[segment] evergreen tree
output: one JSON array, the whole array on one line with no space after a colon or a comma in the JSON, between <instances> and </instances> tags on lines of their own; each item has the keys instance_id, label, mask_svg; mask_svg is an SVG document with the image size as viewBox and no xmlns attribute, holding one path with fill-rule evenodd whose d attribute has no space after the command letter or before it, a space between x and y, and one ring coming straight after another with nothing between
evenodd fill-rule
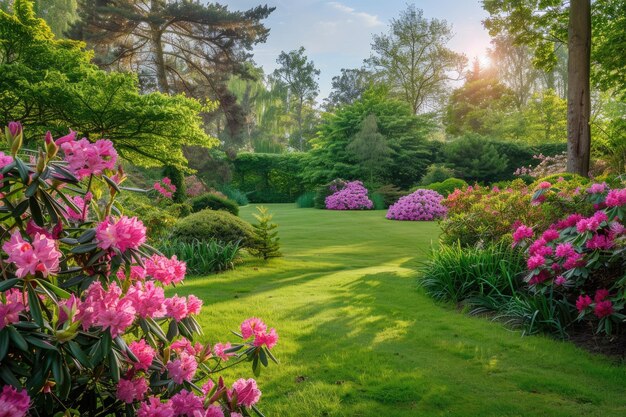
<instances>
[{"instance_id":1,"label":"evergreen tree","mask_svg":"<svg viewBox=\"0 0 626 417\"><path fill-rule=\"evenodd\" d=\"M391 149L387 143L385 137L379 132L378 128L377 117L373 114L369 114L362 122L360 130L354 137L346 149L352 153L362 166L368 175L370 184L374 182L374 175L385 169L390 160Z\"/></svg>"},{"instance_id":2,"label":"evergreen tree","mask_svg":"<svg viewBox=\"0 0 626 417\"><path fill-rule=\"evenodd\" d=\"M259 213L252 215L257 219L258 223L252 225L254 229L254 233L256 238L256 243L254 247L250 249L251 253L255 256L261 257L266 260L272 257L281 257L280 247L278 233L277 229L278 225L272 222L272 216L267 208L263 206L256 207Z\"/></svg>"}]
</instances>

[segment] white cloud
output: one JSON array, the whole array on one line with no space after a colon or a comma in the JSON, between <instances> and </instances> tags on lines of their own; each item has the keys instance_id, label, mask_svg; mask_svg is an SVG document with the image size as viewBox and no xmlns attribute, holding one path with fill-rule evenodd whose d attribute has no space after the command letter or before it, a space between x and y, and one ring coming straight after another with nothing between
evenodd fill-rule
<instances>
[{"instance_id":1,"label":"white cloud","mask_svg":"<svg viewBox=\"0 0 626 417\"><path fill-rule=\"evenodd\" d=\"M384 25L384 23L379 19L377 15L373 15L368 13L355 11L355 9L338 2L330 2L326 3L337 10L355 17L359 18L361 22L365 24L365 26L370 27L375 27Z\"/></svg>"}]
</instances>

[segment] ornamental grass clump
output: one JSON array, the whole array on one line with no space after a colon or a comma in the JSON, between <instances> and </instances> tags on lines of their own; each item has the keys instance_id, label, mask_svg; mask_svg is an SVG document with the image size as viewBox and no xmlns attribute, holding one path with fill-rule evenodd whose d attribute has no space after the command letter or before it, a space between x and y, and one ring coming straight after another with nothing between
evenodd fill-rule
<instances>
[{"instance_id":1,"label":"ornamental grass clump","mask_svg":"<svg viewBox=\"0 0 626 417\"><path fill-rule=\"evenodd\" d=\"M223 370L248 360L255 375L274 358L272 351L279 336L257 317L243 321L237 342L200 343L192 341L202 330L194 318L203 310L202 301L193 295L165 297L165 288L183 283L188 266L174 256L169 259L146 244L146 227L139 219L122 215L117 197L122 191L125 177L121 169L113 171L118 156L110 141L101 139L93 143L86 139L77 140L74 132L55 141L49 133L37 157L23 159L20 154L23 137L22 126L14 121L6 128L4 136L11 154L0 153L1 236L0 323L0 415L15 417L53 415L172 416L249 416L262 394L254 380L241 378L229 383L221 376ZM211 311L205 307L203 313L210 317ZM56 156L61 151L63 159Z\"/></svg>"},{"instance_id":2,"label":"ornamental grass clump","mask_svg":"<svg viewBox=\"0 0 626 417\"><path fill-rule=\"evenodd\" d=\"M343 188L337 189L337 191L325 198L325 202L326 208L330 210L358 210L373 209L373 202L368 197L368 190L363 185L362 181L351 181L344 184Z\"/></svg>"},{"instance_id":3,"label":"ornamental grass clump","mask_svg":"<svg viewBox=\"0 0 626 417\"><path fill-rule=\"evenodd\" d=\"M433 190L419 189L411 194L400 198L397 202L390 207L385 218L393 220L418 221L430 221L442 218L446 215L447 209L441 203L443 196Z\"/></svg>"}]
</instances>

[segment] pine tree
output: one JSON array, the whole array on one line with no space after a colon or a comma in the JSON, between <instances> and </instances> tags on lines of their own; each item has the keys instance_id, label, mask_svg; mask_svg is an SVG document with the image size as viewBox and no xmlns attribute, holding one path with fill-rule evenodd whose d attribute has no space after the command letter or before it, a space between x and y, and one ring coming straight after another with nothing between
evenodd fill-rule
<instances>
[{"instance_id":1,"label":"pine tree","mask_svg":"<svg viewBox=\"0 0 626 417\"><path fill-rule=\"evenodd\" d=\"M369 114L361 124L360 130L353 138L347 149L357 159L369 178L369 182L373 184L375 174L383 171L390 160L391 149L387 143L386 138L379 132L377 119L374 114Z\"/></svg>"},{"instance_id":2,"label":"pine tree","mask_svg":"<svg viewBox=\"0 0 626 417\"><path fill-rule=\"evenodd\" d=\"M252 224L257 242L254 248L249 251L255 256L261 257L266 260L272 257L278 257L282 256L280 249L279 239L277 230L278 226L277 224L272 222L273 215L271 215L265 206L256 207L259 213L254 215L258 222L257 224Z\"/></svg>"}]
</instances>

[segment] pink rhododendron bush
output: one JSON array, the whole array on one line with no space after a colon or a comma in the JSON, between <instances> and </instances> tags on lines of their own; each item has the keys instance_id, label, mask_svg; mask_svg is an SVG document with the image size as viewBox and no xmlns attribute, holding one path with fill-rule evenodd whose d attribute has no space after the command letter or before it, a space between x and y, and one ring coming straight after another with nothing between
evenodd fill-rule
<instances>
[{"instance_id":1,"label":"pink rhododendron bush","mask_svg":"<svg viewBox=\"0 0 626 417\"><path fill-rule=\"evenodd\" d=\"M92 143L85 139L77 140L74 132L55 140L48 133L40 151L28 159L21 156L22 126L12 122L3 134L11 154L0 153L2 277L0 283L0 416L18 417L30 415L123 415L145 417L193 417L250 416L262 394L254 379L248 378L227 381L220 376L222 369L249 360L255 376L270 360L276 361L271 351L279 340L276 331L257 318L246 319L241 325L238 342L216 341L203 344L193 340L201 331L194 317L202 311L202 301L193 295L165 297L163 289L182 283L185 277L186 265L175 258L166 258L146 244L146 230L140 219L126 217L115 198L122 192L123 171L115 171L117 154L110 141L102 139ZM173 189L165 180L160 186L167 194Z\"/></svg>"},{"instance_id":2,"label":"pink rhododendron bush","mask_svg":"<svg viewBox=\"0 0 626 417\"><path fill-rule=\"evenodd\" d=\"M598 332L611 333L623 332L625 318L624 311L626 282L625 278L624 251L626 247L626 231L624 225L626 210L626 189L610 189L605 183L592 185L582 192L587 203L594 208L592 212L585 214L573 213L543 229L521 224L513 232L514 245L520 245L526 248L528 273L526 280L533 291L549 294L554 303L563 303L578 312L578 321L587 321L595 327ZM543 204L556 189L553 185L547 182L541 184L533 196L533 204Z\"/></svg>"},{"instance_id":3,"label":"pink rhododendron bush","mask_svg":"<svg viewBox=\"0 0 626 417\"><path fill-rule=\"evenodd\" d=\"M352 181L343 183L343 185L331 185L331 191L335 192L327 197L326 196L325 202L326 208L330 210L356 210L373 209L373 202L368 197L368 190L363 185L362 181Z\"/></svg>"},{"instance_id":4,"label":"pink rhododendron bush","mask_svg":"<svg viewBox=\"0 0 626 417\"><path fill-rule=\"evenodd\" d=\"M397 220L420 221L429 221L441 218L446 215L447 209L441 203L443 196L433 190L419 189L414 192L406 196L402 197L395 203L389 207L386 217L388 219Z\"/></svg>"}]
</instances>

